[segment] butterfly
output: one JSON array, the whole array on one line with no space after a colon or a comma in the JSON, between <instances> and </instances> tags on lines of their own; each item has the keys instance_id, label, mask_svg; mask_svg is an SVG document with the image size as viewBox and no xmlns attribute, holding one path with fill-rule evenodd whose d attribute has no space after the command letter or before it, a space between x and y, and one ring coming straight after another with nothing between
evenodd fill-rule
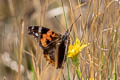
<instances>
[{"instance_id":1,"label":"butterfly","mask_svg":"<svg viewBox=\"0 0 120 80\"><path fill-rule=\"evenodd\" d=\"M65 55L67 54L68 48L70 41L70 33L72 29L72 26L71 29L67 30L62 36L60 33L57 33L50 29L45 27L37 26L29 26L28 29L28 34L33 36L37 41L40 46L43 50L44 57L45 57L48 62L49 60L49 63L55 66L57 67L55 68L62 68L63 66L63 64L65 60Z\"/></svg>"},{"instance_id":2,"label":"butterfly","mask_svg":"<svg viewBox=\"0 0 120 80\"><path fill-rule=\"evenodd\" d=\"M65 62L65 57L67 53L70 42L70 33L72 30L73 24L78 20L81 15L79 15L79 16L74 22L71 26L63 35L59 33L57 33L54 31L48 28L40 26L29 26L28 29L28 34L33 36L37 41L40 46L43 50L44 57L45 57L48 62L49 60L49 63L53 65L58 69L58 68L62 68L63 66L64 60Z\"/></svg>"}]
</instances>

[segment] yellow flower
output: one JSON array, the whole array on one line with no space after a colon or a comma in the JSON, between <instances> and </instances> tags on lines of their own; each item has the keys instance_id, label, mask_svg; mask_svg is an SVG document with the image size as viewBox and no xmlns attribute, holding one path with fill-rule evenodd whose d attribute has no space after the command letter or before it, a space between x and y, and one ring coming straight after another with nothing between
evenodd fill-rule
<instances>
[{"instance_id":1,"label":"yellow flower","mask_svg":"<svg viewBox=\"0 0 120 80\"><path fill-rule=\"evenodd\" d=\"M86 44L82 42L79 42L81 41L77 38L74 44L72 44L74 45L70 44L68 49L68 53L67 57L72 57L76 55L80 52L82 51L82 49L89 45L89 44L90 43Z\"/></svg>"}]
</instances>

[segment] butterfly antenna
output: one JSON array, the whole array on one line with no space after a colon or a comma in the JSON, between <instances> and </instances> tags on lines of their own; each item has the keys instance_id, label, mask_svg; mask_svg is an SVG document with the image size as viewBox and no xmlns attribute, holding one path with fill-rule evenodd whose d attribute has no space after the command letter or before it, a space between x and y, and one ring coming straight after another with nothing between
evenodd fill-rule
<instances>
[{"instance_id":1,"label":"butterfly antenna","mask_svg":"<svg viewBox=\"0 0 120 80\"><path fill-rule=\"evenodd\" d=\"M60 23L60 21L57 18L56 15L55 18L57 20L58 24L60 24L64 28L64 27L62 23ZM64 30L66 30L64 29Z\"/></svg>"},{"instance_id":2,"label":"butterfly antenna","mask_svg":"<svg viewBox=\"0 0 120 80\"><path fill-rule=\"evenodd\" d=\"M70 31L69 32L73 31L72 30L73 24L77 22L79 18L81 15L81 13L78 18L74 21L74 23L73 22L70 28Z\"/></svg>"}]
</instances>

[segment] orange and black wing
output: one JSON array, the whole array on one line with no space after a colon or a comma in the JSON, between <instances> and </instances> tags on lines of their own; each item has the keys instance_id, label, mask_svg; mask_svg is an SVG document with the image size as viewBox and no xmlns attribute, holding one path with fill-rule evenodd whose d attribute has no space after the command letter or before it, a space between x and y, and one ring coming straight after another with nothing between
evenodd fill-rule
<instances>
[{"instance_id":1,"label":"orange and black wing","mask_svg":"<svg viewBox=\"0 0 120 80\"><path fill-rule=\"evenodd\" d=\"M48 47L49 47L49 45L55 42L61 38L61 35L49 29L44 27L34 26L29 26L28 29L28 34L33 36L39 43L40 46L44 49Z\"/></svg>"}]
</instances>

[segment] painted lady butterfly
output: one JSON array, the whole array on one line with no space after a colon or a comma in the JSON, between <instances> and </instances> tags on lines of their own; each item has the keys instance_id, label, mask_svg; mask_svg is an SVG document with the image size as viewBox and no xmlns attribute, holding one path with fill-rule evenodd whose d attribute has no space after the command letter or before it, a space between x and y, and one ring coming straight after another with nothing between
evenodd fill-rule
<instances>
[{"instance_id":1,"label":"painted lady butterfly","mask_svg":"<svg viewBox=\"0 0 120 80\"><path fill-rule=\"evenodd\" d=\"M28 29L28 34L34 36L35 40L36 39L40 46L43 50L44 57L49 61L49 63L53 64L53 65L57 67L55 68L62 68L63 66L63 64L65 60L65 55L67 54L68 48L70 41L70 33L72 29L74 23L78 20L81 15L79 15L79 16L71 26L70 29L67 30L64 35L62 35L53 31L50 29L44 27L36 26L29 26Z\"/></svg>"},{"instance_id":2,"label":"painted lady butterfly","mask_svg":"<svg viewBox=\"0 0 120 80\"><path fill-rule=\"evenodd\" d=\"M65 56L68 50L68 47L70 42L70 38L69 36L72 29L72 26L71 29L66 31L64 35L62 35L53 31L50 29L44 27L36 26L29 26L28 29L28 34L34 36L35 40L36 39L40 46L43 50L44 57L49 61L49 63L53 64L53 65L57 67L55 68L62 68L62 65L65 59Z\"/></svg>"}]
</instances>

